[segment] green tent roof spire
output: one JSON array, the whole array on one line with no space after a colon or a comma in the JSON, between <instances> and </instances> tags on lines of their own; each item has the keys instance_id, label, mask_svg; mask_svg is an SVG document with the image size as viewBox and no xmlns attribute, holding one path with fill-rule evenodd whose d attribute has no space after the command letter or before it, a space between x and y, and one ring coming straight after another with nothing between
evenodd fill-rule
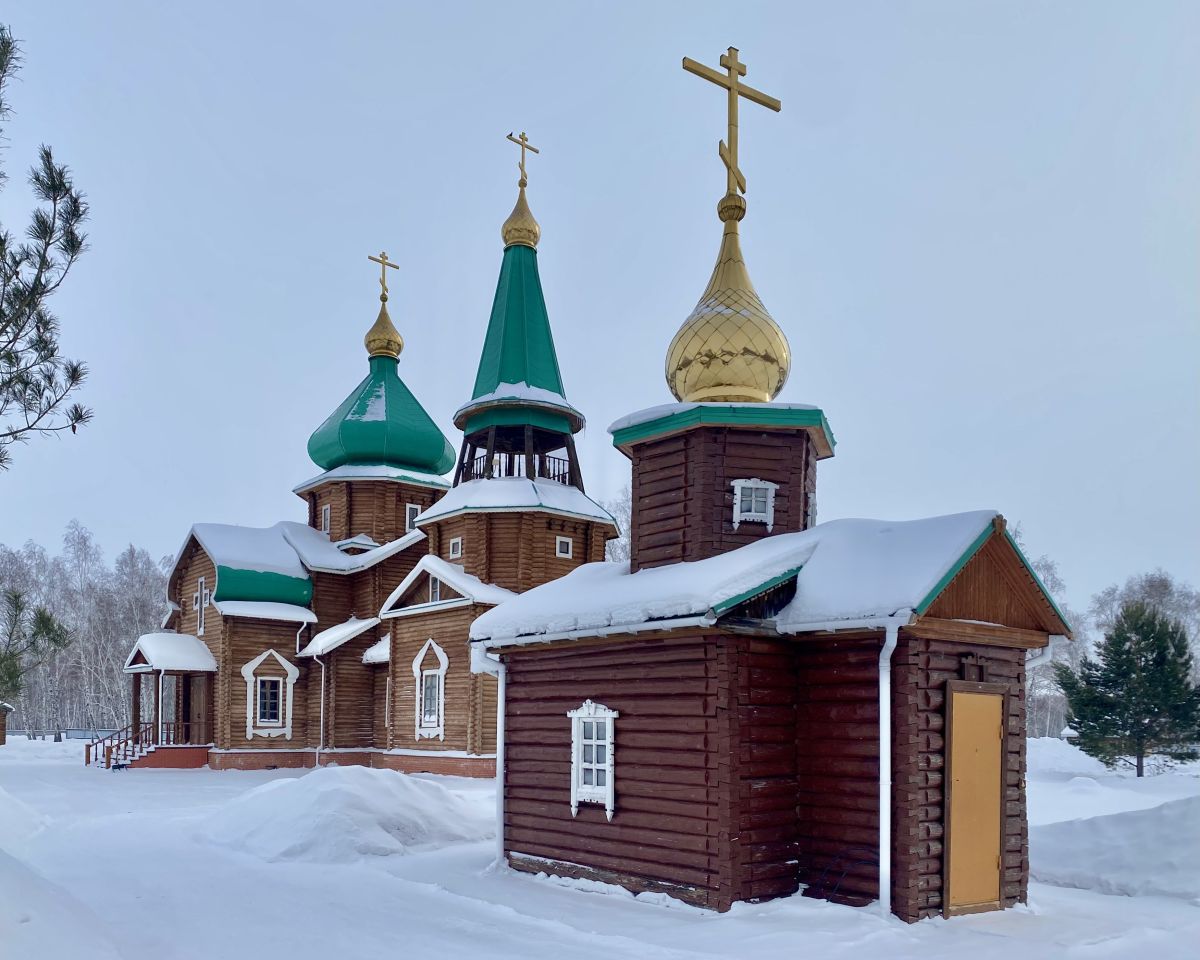
<instances>
[{"instance_id":1,"label":"green tent roof spire","mask_svg":"<svg viewBox=\"0 0 1200 960\"><path fill-rule=\"evenodd\" d=\"M502 230L506 246L471 401L456 412L454 424L468 433L493 424L528 424L575 434L582 427L583 417L566 400L538 270L536 244L540 232L527 206L523 184L515 208Z\"/></svg>"}]
</instances>

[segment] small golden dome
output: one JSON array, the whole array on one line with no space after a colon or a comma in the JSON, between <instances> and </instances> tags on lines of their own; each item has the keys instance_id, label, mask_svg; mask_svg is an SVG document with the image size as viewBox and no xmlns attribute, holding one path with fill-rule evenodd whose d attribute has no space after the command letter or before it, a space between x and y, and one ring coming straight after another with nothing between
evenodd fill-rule
<instances>
[{"instance_id":1,"label":"small golden dome","mask_svg":"<svg viewBox=\"0 0 1200 960\"><path fill-rule=\"evenodd\" d=\"M718 214L725 225L721 246L711 279L698 304L671 341L666 358L666 380L673 394L680 402L770 402L780 393L790 370L790 350L786 336L762 303L749 277L739 243L738 222L745 216L745 199L730 193L718 205Z\"/></svg>"},{"instance_id":2,"label":"small golden dome","mask_svg":"<svg viewBox=\"0 0 1200 960\"><path fill-rule=\"evenodd\" d=\"M525 191L528 182L523 177L519 182L519 197L509 217L504 221L501 231L505 246L522 245L536 248L540 238L540 228L527 203Z\"/></svg>"},{"instance_id":3,"label":"small golden dome","mask_svg":"<svg viewBox=\"0 0 1200 960\"><path fill-rule=\"evenodd\" d=\"M386 307L387 295L382 295L380 310L374 323L364 338L364 343L370 357L381 356L398 357L402 350L404 345L403 339L391 320Z\"/></svg>"}]
</instances>

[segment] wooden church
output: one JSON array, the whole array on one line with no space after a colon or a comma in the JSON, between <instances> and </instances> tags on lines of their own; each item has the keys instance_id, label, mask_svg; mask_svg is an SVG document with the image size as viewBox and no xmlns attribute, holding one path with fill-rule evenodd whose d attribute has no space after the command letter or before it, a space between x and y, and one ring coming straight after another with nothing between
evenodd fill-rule
<instances>
[{"instance_id":1,"label":"wooden church","mask_svg":"<svg viewBox=\"0 0 1200 960\"><path fill-rule=\"evenodd\" d=\"M635 891L654 890L715 909L796 892L862 906L875 899L904 920L1004 908L1025 899L1028 873L1025 803L1025 673L1027 657L1070 630L994 510L900 522L849 519L815 524L816 461L834 455L834 438L820 408L774 402L792 366L788 341L750 282L740 244L745 182L736 162L738 98L779 110L779 102L741 82L745 67L731 47L717 71L685 59L684 68L724 88L730 99L729 138L719 148L727 170L727 190L717 207L723 234L710 283L667 349L666 380L677 402L625 416L610 427L615 446L632 461L631 563L590 564L498 604L470 627L478 667L500 678L501 847L513 869L613 882Z\"/></svg>"},{"instance_id":2,"label":"wooden church","mask_svg":"<svg viewBox=\"0 0 1200 960\"><path fill-rule=\"evenodd\" d=\"M464 433L459 456L397 373L403 342L387 312L387 269L396 267L381 253L381 306L367 337L368 374L311 436L307 451L323 472L294 489L307 506L307 520L258 528L202 523L191 528L172 566L168 587L170 611L160 632L138 638L124 666L133 688L130 725L87 746L87 762L140 766L250 768L356 763L403 770L494 776L496 745L496 680L472 671L468 627L483 611L604 555L606 540L618 534L612 516L586 495L573 439L585 420L565 397L537 266L538 227L525 200L525 137L522 133L518 202L502 228L505 252L472 397L454 416Z\"/></svg>"}]
</instances>

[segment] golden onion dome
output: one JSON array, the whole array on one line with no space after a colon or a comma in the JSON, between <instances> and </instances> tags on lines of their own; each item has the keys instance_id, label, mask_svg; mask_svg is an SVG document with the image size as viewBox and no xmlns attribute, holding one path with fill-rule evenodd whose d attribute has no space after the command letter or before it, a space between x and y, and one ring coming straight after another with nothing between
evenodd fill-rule
<instances>
[{"instance_id":1,"label":"golden onion dome","mask_svg":"<svg viewBox=\"0 0 1200 960\"><path fill-rule=\"evenodd\" d=\"M379 313L374 323L365 336L364 343L370 357L383 356L398 358L404 346L403 338L395 327L387 311L387 295L383 294L380 298L381 302Z\"/></svg>"},{"instance_id":2,"label":"golden onion dome","mask_svg":"<svg viewBox=\"0 0 1200 960\"><path fill-rule=\"evenodd\" d=\"M777 396L786 381L790 367L790 349L786 336L767 310L749 278L739 241L738 222L745 216L746 200L735 194L727 194L718 205L718 215L725 225L721 245L712 276L696 307L673 338L666 355L666 382L674 395L680 402L770 402Z\"/></svg>"},{"instance_id":3,"label":"golden onion dome","mask_svg":"<svg viewBox=\"0 0 1200 960\"><path fill-rule=\"evenodd\" d=\"M528 182L523 176L519 182L519 195L513 210L502 225L501 232L505 246L520 245L536 248L540 238L540 228L527 203L525 191Z\"/></svg>"}]
</instances>

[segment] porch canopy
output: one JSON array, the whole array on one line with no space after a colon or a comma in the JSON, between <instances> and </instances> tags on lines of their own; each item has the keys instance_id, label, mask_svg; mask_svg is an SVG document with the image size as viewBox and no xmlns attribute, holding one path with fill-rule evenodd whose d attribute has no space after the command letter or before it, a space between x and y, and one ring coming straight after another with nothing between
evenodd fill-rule
<instances>
[{"instance_id":1,"label":"porch canopy","mask_svg":"<svg viewBox=\"0 0 1200 960\"><path fill-rule=\"evenodd\" d=\"M170 672L216 672L217 666L216 661L208 647L194 635L162 632L141 635L126 661L123 669L125 673Z\"/></svg>"}]
</instances>

